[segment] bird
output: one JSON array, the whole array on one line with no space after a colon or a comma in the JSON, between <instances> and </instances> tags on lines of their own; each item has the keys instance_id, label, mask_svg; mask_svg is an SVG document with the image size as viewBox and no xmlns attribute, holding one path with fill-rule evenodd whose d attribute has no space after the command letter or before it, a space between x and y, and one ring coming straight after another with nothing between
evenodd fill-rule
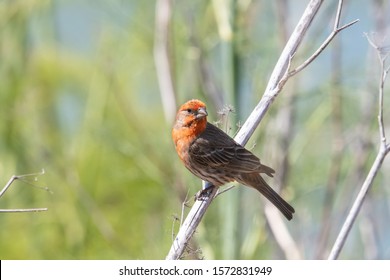
<instances>
[{"instance_id":1,"label":"bird","mask_svg":"<svg viewBox=\"0 0 390 280\"><path fill-rule=\"evenodd\" d=\"M208 115L205 103L196 99L192 99L183 104L178 110L175 122L172 129L172 138L177 153L184 166L197 177L209 183L213 187L219 187L227 183L235 181L243 185L256 189L278 208L281 213L289 220L293 219L294 208L288 203L275 191L270 187L260 174L265 174L272 177L275 172L272 168L261 163L259 158L249 151L220 129L206 120Z\"/></svg>"}]
</instances>

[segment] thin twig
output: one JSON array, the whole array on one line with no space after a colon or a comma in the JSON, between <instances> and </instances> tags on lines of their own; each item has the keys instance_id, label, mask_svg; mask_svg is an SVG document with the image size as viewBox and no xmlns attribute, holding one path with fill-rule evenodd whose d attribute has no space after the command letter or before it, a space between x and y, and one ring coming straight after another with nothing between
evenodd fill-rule
<instances>
[{"instance_id":1,"label":"thin twig","mask_svg":"<svg viewBox=\"0 0 390 280\"><path fill-rule=\"evenodd\" d=\"M217 188L213 188L208 197L201 200L197 200L194 204L187 216L176 237L172 244L171 248L167 257L165 258L171 260L175 259L179 259L182 255L185 249L196 229L207 209L209 205L215 196L217 192Z\"/></svg>"},{"instance_id":2,"label":"thin twig","mask_svg":"<svg viewBox=\"0 0 390 280\"><path fill-rule=\"evenodd\" d=\"M338 4L338 8L337 10L336 17L333 30L320 46L315 52L300 65L294 69L290 71L286 71L286 75L285 76L281 81L283 84L284 80L289 78L295 75L304 69L320 55L323 51L335 37L338 33L347 28L351 26L359 21L359 19L357 19L346 24L340 27L339 27L342 8L343 1L341 0L340 0Z\"/></svg>"},{"instance_id":3,"label":"thin twig","mask_svg":"<svg viewBox=\"0 0 390 280\"><path fill-rule=\"evenodd\" d=\"M379 151L373 164L350 211L344 223L334 244L328 259L333 260L337 259L346 241L350 231L357 217L368 192L371 187L374 180L381 167L384 160L390 149L390 144L388 144L385 135L385 131L383 117L383 90L386 77L385 61L387 57L382 54L379 47L366 35L369 43L374 47L378 54L378 57L380 61L381 75L379 83L378 121L380 141Z\"/></svg>"},{"instance_id":4,"label":"thin twig","mask_svg":"<svg viewBox=\"0 0 390 280\"><path fill-rule=\"evenodd\" d=\"M2 196L12 184L15 180L20 180L31 185L35 187L37 187L29 182L30 181L23 180L24 178L29 177L35 177L37 176L44 175L45 172L43 168L40 172L28 174L20 175L13 175L4 187L0 192L0 197L2 197ZM38 187L45 190L49 191L49 189L45 187Z\"/></svg>"},{"instance_id":5,"label":"thin twig","mask_svg":"<svg viewBox=\"0 0 390 280\"><path fill-rule=\"evenodd\" d=\"M49 209L47 208L24 208L22 209L0 209L0 213L17 213L34 212L39 212L46 211Z\"/></svg>"},{"instance_id":6,"label":"thin twig","mask_svg":"<svg viewBox=\"0 0 390 280\"><path fill-rule=\"evenodd\" d=\"M171 231L172 241L174 241L175 235L175 225L178 220L179 220L176 214L173 214L172 217L173 218Z\"/></svg>"},{"instance_id":7,"label":"thin twig","mask_svg":"<svg viewBox=\"0 0 390 280\"><path fill-rule=\"evenodd\" d=\"M189 190L188 190L185 197L184 202L182 204L182 208L180 220L180 226L181 226L184 220L184 211L185 207L188 207L187 202L188 204L188 200L187 199L189 194Z\"/></svg>"},{"instance_id":8,"label":"thin twig","mask_svg":"<svg viewBox=\"0 0 390 280\"><path fill-rule=\"evenodd\" d=\"M43 168L42 171L37 173L26 174L22 175L13 175L7 183L0 192L0 196L1 198L10 187L14 181L19 180L20 180L34 187L42 189L51 192L47 187L41 187L37 186L26 180L23 179L29 177L34 177L45 174L45 172ZM47 208L35 208L27 209L29 208L23 209L0 209L0 213L13 213L30 212L34 212L47 211ZM36 177L35 180L37 180Z\"/></svg>"},{"instance_id":9,"label":"thin twig","mask_svg":"<svg viewBox=\"0 0 390 280\"><path fill-rule=\"evenodd\" d=\"M236 187L236 185L232 185L232 186L226 188L222 190L218 190L218 191L215 197L216 197L232 189Z\"/></svg>"}]
</instances>

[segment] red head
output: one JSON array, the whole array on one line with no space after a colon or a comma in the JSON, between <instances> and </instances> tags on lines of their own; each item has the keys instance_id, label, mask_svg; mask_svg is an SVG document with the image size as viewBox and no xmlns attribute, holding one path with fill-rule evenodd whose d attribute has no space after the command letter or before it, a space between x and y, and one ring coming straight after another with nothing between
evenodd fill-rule
<instances>
[{"instance_id":1,"label":"red head","mask_svg":"<svg viewBox=\"0 0 390 280\"><path fill-rule=\"evenodd\" d=\"M181 148L177 146L180 140L184 140L189 143L206 129L207 121L207 113L206 106L203 102L199 100L193 99L183 104L179 109L176 116L176 121L173 128L172 133L172 137L177 149Z\"/></svg>"}]
</instances>

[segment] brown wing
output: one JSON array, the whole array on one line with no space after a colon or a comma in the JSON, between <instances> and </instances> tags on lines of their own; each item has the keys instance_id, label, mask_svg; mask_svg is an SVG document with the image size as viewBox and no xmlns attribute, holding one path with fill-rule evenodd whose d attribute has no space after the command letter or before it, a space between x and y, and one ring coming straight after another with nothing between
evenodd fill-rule
<instances>
[{"instance_id":1,"label":"brown wing","mask_svg":"<svg viewBox=\"0 0 390 280\"><path fill-rule=\"evenodd\" d=\"M273 177L274 170L267 166L261 164L259 159L253 154L237 143L229 136L224 132L215 126L207 122L207 126L203 133L190 145L189 153L192 159L202 165L208 165L217 168L225 169L227 171L238 171L246 173L265 173L269 176Z\"/></svg>"}]
</instances>

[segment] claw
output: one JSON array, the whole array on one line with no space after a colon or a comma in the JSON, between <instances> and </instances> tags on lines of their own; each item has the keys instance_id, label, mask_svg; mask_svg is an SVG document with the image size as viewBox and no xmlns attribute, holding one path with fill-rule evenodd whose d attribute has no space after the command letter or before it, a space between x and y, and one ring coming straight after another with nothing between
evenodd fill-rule
<instances>
[{"instance_id":1,"label":"claw","mask_svg":"<svg viewBox=\"0 0 390 280\"><path fill-rule=\"evenodd\" d=\"M214 188L214 186L207 182L205 185L207 187L197 192L197 194L195 196L195 200L199 200L203 201L209 198L209 197L211 193Z\"/></svg>"}]
</instances>

